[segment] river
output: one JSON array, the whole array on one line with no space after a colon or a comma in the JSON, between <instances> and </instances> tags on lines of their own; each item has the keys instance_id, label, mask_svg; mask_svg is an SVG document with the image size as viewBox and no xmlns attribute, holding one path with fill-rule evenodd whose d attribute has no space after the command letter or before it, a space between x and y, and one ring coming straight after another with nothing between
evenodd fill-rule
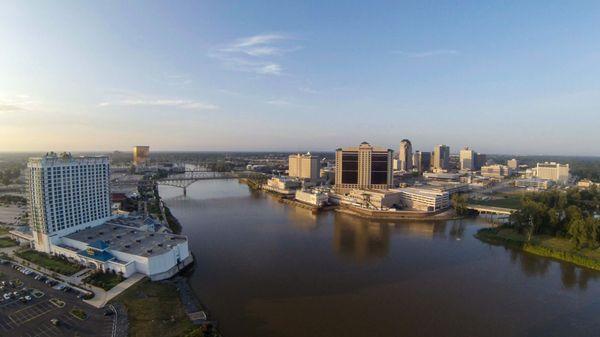
<instances>
[{"instance_id":1,"label":"river","mask_svg":"<svg viewBox=\"0 0 600 337\"><path fill-rule=\"evenodd\" d=\"M310 211L279 203L272 196L253 191L234 180L198 181L191 185L183 198L181 189L160 186L160 194L183 226L183 234L188 236L197 265L189 280L193 289L219 323L220 329L226 337L385 336L598 336L600 329L600 273L509 249L480 242L472 235L486 223L480 219L440 222L411 222L389 223L365 220L334 212L313 215Z\"/></svg>"}]
</instances>

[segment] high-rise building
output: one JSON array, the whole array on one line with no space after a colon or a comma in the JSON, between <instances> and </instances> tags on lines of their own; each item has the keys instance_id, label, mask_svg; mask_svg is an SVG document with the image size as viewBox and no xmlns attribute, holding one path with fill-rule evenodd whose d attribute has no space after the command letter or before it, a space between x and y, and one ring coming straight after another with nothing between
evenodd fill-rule
<instances>
[{"instance_id":1,"label":"high-rise building","mask_svg":"<svg viewBox=\"0 0 600 337\"><path fill-rule=\"evenodd\" d=\"M60 237L84 228L100 224L111 216L111 210L109 184L109 161L107 156L87 157L74 157L66 153L58 155L50 153L40 158L30 158L27 165L28 171L30 221L35 248L41 251L50 252L51 245L59 241Z\"/></svg>"},{"instance_id":2,"label":"high-rise building","mask_svg":"<svg viewBox=\"0 0 600 337\"><path fill-rule=\"evenodd\" d=\"M450 148L445 145L436 145L433 152L432 165L433 169L438 170L447 170L449 167L449 160Z\"/></svg>"},{"instance_id":3,"label":"high-rise building","mask_svg":"<svg viewBox=\"0 0 600 337\"><path fill-rule=\"evenodd\" d=\"M480 170L482 167L487 165L487 155L482 153L477 153L476 159L476 163L475 170Z\"/></svg>"},{"instance_id":4,"label":"high-rise building","mask_svg":"<svg viewBox=\"0 0 600 337\"><path fill-rule=\"evenodd\" d=\"M320 166L318 157L308 153L306 154L298 154L290 155L288 160L289 162L289 176L305 180L316 181L320 176Z\"/></svg>"},{"instance_id":5,"label":"high-rise building","mask_svg":"<svg viewBox=\"0 0 600 337\"><path fill-rule=\"evenodd\" d=\"M460 170L467 171L472 171L476 169L477 163L477 153L467 147L465 147L460 151L459 158Z\"/></svg>"},{"instance_id":6,"label":"high-rise building","mask_svg":"<svg viewBox=\"0 0 600 337\"><path fill-rule=\"evenodd\" d=\"M403 171L410 171L412 168L412 146L411 142L407 139L403 139L400 143L399 149L398 166L398 170Z\"/></svg>"},{"instance_id":7,"label":"high-rise building","mask_svg":"<svg viewBox=\"0 0 600 337\"><path fill-rule=\"evenodd\" d=\"M544 163L538 163L534 171L534 176L537 178L550 180L561 183L567 183L570 177L570 171L569 164L562 164L554 162L546 162Z\"/></svg>"},{"instance_id":8,"label":"high-rise building","mask_svg":"<svg viewBox=\"0 0 600 337\"><path fill-rule=\"evenodd\" d=\"M137 166L143 165L147 163L149 159L150 150L149 146L136 146L134 147L133 148L133 164Z\"/></svg>"},{"instance_id":9,"label":"high-rise building","mask_svg":"<svg viewBox=\"0 0 600 337\"><path fill-rule=\"evenodd\" d=\"M513 159L507 161L507 165L510 169L515 170L519 169L518 168L518 160L513 158Z\"/></svg>"},{"instance_id":10,"label":"high-rise building","mask_svg":"<svg viewBox=\"0 0 600 337\"><path fill-rule=\"evenodd\" d=\"M420 173L422 173L429 170L431 165L431 153L427 152L415 151L413 155L413 167Z\"/></svg>"},{"instance_id":11,"label":"high-rise building","mask_svg":"<svg viewBox=\"0 0 600 337\"><path fill-rule=\"evenodd\" d=\"M385 189L393 186L392 168L393 150L377 147L373 147L368 142L363 142L357 147L340 148L336 150L336 163L335 186L338 193L343 193L353 189Z\"/></svg>"}]
</instances>

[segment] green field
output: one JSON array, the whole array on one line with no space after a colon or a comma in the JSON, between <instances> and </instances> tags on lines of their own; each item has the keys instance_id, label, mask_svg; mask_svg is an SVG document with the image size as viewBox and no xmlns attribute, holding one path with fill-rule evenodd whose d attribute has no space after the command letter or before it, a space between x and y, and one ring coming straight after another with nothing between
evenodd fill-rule
<instances>
[{"instance_id":1,"label":"green field","mask_svg":"<svg viewBox=\"0 0 600 337\"><path fill-rule=\"evenodd\" d=\"M499 228L485 228L478 231L476 237L483 241L491 243L506 244L522 249L524 251L534 254L572 263L584 267L597 270L600 270L600 250L596 249L588 249L586 248L578 249L575 244L565 238L556 237L545 235L535 235L528 243L526 235L522 234L511 228L497 227Z\"/></svg>"},{"instance_id":2,"label":"green field","mask_svg":"<svg viewBox=\"0 0 600 337\"><path fill-rule=\"evenodd\" d=\"M179 294L173 285L159 282L152 282L146 279L140 282L128 289L114 300L123 303L127 308L129 324L129 336L136 337L144 337L159 336L163 337L188 336L204 336L199 328L194 326L189 319L180 300Z\"/></svg>"},{"instance_id":3,"label":"green field","mask_svg":"<svg viewBox=\"0 0 600 337\"><path fill-rule=\"evenodd\" d=\"M0 226L0 235L5 235L9 233L10 229L9 227Z\"/></svg>"},{"instance_id":4,"label":"green field","mask_svg":"<svg viewBox=\"0 0 600 337\"><path fill-rule=\"evenodd\" d=\"M497 199L483 200L476 200L472 199L468 200L468 204L473 204L480 205L496 207L508 208L517 209L521 207L522 195L512 194L506 194L502 195L499 195Z\"/></svg>"},{"instance_id":5,"label":"green field","mask_svg":"<svg viewBox=\"0 0 600 337\"><path fill-rule=\"evenodd\" d=\"M71 275L85 268L81 265L69 262L69 261L44 253L31 250L27 250L25 251L17 252L16 255L21 258L29 261L40 266L63 275Z\"/></svg>"},{"instance_id":6,"label":"green field","mask_svg":"<svg viewBox=\"0 0 600 337\"><path fill-rule=\"evenodd\" d=\"M18 242L13 240L12 239L3 237L4 238L0 238L0 248L4 248L16 246L18 245Z\"/></svg>"},{"instance_id":7,"label":"green field","mask_svg":"<svg viewBox=\"0 0 600 337\"><path fill-rule=\"evenodd\" d=\"M85 282L101 288L105 290L109 290L121 282L125 279L123 276L117 274L97 272L89 276L83 280Z\"/></svg>"}]
</instances>

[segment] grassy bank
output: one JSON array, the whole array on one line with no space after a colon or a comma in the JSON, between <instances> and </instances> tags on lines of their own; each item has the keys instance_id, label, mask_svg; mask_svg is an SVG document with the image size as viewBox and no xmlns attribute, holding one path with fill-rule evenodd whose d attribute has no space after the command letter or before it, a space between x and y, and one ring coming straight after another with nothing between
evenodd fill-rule
<instances>
[{"instance_id":1,"label":"grassy bank","mask_svg":"<svg viewBox=\"0 0 600 337\"><path fill-rule=\"evenodd\" d=\"M25 251L17 252L16 255L21 258L29 261L35 264L60 274L67 275L71 275L83 269L84 267L78 264L72 263L65 259L54 256L44 253L31 250L27 250Z\"/></svg>"},{"instance_id":2,"label":"grassy bank","mask_svg":"<svg viewBox=\"0 0 600 337\"><path fill-rule=\"evenodd\" d=\"M135 337L158 336L164 337L187 336L204 336L199 327L194 326L188 318L178 293L174 286L170 284L158 282L152 282L148 280L143 280L132 287L128 289L114 300L123 303L127 309L129 322L129 336Z\"/></svg>"},{"instance_id":3,"label":"grassy bank","mask_svg":"<svg viewBox=\"0 0 600 337\"><path fill-rule=\"evenodd\" d=\"M478 200L472 199L468 200L468 204L473 204L485 206L497 207L517 209L521 207L522 203L522 195L518 194L501 194L499 198L484 200Z\"/></svg>"},{"instance_id":4,"label":"grassy bank","mask_svg":"<svg viewBox=\"0 0 600 337\"><path fill-rule=\"evenodd\" d=\"M0 248L4 248L16 246L18 245L18 242L13 240L9 238L0 238Z\"/></svg>"},{"instance_id":5,"label":"grassy bank","mask_svg":"<svg viewBox=\"0 0 600 337\"><path fill-rule=\"evenodd\" d=\"M542 235L534 236L528 243L526 235L522 234L511 228L501 227L496 228L488 228L482 229L477 232L476 237L485 242L500 244L505 244L519 248L526 252L567 262L580 266L600 271L600 250L596 249L586 249L588 248L579 249L571 242L568 239Z\"/></svg>"}]
</instances>

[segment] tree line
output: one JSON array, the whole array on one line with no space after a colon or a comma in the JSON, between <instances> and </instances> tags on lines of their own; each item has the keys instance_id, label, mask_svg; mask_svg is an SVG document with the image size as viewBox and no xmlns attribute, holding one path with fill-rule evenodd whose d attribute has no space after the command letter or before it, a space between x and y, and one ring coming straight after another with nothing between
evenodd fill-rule
<instances>
[{"instance_id":1,"label":"tree line","mask_svg":"<svg viewBox=\"0 0 600 337\"><path fill-rule=\"evenodd\" d=\"M534 235L543 234L568 238L579 248L587 247L595 248L600 246L600 220L598 216L600 209L600 189L595 187L588 189L572 188L566 191L554 190L527 194L523 197L520 209L511 215L510 219L511 225L522 233L526 233L529 239Z\"/></svg>"}]
</instances>

